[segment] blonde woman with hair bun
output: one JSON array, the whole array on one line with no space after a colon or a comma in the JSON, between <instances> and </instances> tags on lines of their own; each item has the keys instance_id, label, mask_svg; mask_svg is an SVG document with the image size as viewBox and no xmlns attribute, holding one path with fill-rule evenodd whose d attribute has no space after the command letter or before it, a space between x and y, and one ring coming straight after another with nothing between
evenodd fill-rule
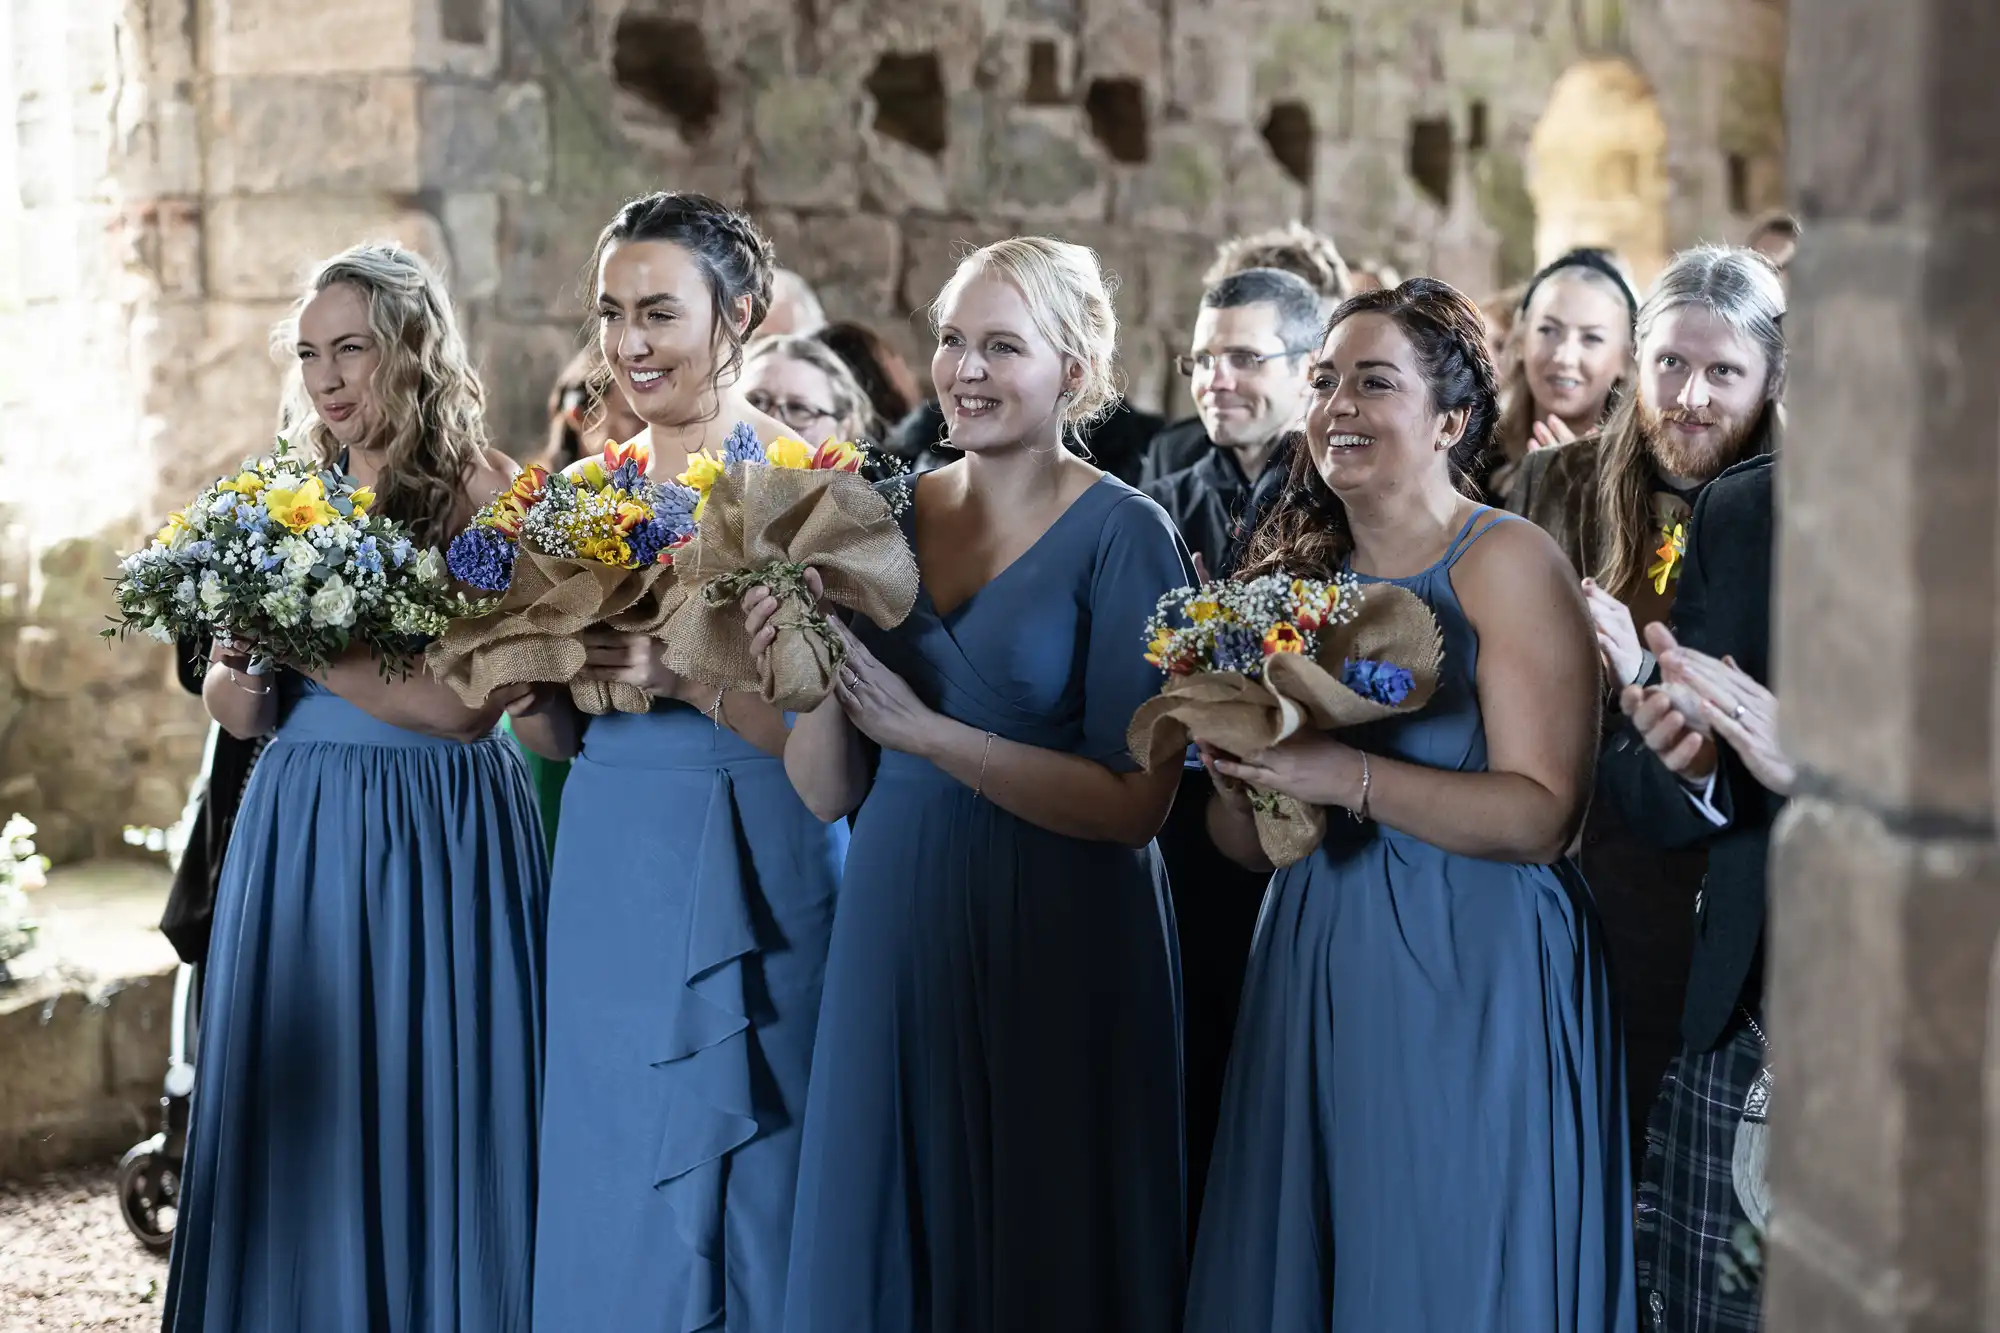
<instances>
[{"instance_id":1,"label":"blonde woman with hair bun","mask_svg":"<svg viewBox=\"0 0 2000 1333\"><path fill-rule=\"evenodd\" d=\"M1126 724L1159 682L1141 655L1143 627L1160 595L1191 580L1189 557L1159 506L1064 448L1064 430L1113 406L1116 327L1107 280L1091 250L1043 238L1014 238L971 253L935 300L932 375L960 459L932 473L893 481L922 576L915 610L892 631L856 620L834 697L797 721L784 761L797 792L822 819L857 811L829 957L806 1116L786 1308L788 1333L1062 1333L1157 1333L1178 1327L1184 1282L1177 943L1154 843L1180 773L1138 773L1125 749ZM775 602L759 588L744 599L755 642L768 648Z\"/></svg>"},{"instance_id":2,"label":"blonde woman with hair bun","mask_svg":"<svg viewBox=\"0 0 2000 1333\"><path fill-rule=\"evenodd\" d=\"M358 646L318 673L249 674L244 646L218 644L202 689L211 716L234 737L271 736L249 779L220 874L204 991L202 1046L165 1306L167 1327L215 1333L302 1329L523 1333L528 1329L542 1056L542 953L548 883L542 829L521 757L495 725L506 707L524 734L559 728L524 689L471 708L424 670L391 682ZM439 547L512 477L513 465L485 443L482 394L438 273L396 244L369 244L325 260L274 337L294 363L285 411L292 444L375 489L379 510L405 524L415 541L379 553L386 563Z\"/></svg>"}]
</instances>

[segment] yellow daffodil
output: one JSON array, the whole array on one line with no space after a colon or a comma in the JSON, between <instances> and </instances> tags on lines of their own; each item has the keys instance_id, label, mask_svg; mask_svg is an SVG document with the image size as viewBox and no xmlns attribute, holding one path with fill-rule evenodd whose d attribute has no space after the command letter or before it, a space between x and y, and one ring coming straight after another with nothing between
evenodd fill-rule
<instances>
[{"instance_id":1,"label":"yellow daffodil","mask_svg":"<svg viewBox=\"0 0 2000 1333\"><path fill-rule=\"evenodd\" d=\"M218 489L237 493L246 497L254 497L262 490L265 484L263 477L254 470L246 470L234 478L219 483Z\"/></svg>"},{"instance_id":2,"label":"yellow daffodil","mask_svg":"<svg viewBox=\"0 0 2000 1333\"><path fill-rule=\"evenodd\" d=\"M273 489L265 493L266 508L271 517L294 533L301 533L313 527L337 520L340 516L327 501L322 483L313 476L295 490Z\"/></svg>"},{"instance_id":3,"label":"yellow daffodil","mask_svg":"<svg viewBox=\"0 0 2000 1333\"><path fill-rule=\"evenodd\" d=\"M1221 615L1221 607L1215 599L1210 597L1199 597L1190 602L1187 609L1189 617L1196 623L1202 623Z\"/></svg>"},{"instance_id":4,"label":"yellow daffodil","mask_svg":"<svg viewBox=\"0 0 2000 1333\"><path fill-rule=\"evenodd\" d=\"M804 470L812 467L813 451L802 441L788 436L776 439L765 449L765 460L770 466L795 470Z\"/></svg>"},{"instance_id":5,"label":"yellow daffodil","mask_svg":"<svg viewBox=\"0 0 2000 1333\"><path fill-rule=\"evenodd\" d=\"M1172 631L1164 628L1156 633L1145 654L1145 661L1157 667L1165 667L1167 655L1171 650L1174 636Z\"/></svg>"},{"instance_id":6,"label":"yellow daffodil","mask_svg":"<svg viewBox=\"0 0 2000 1333\"><path fill-rule=\"evenodd\" d=\"M1685 525L1676 523L1662 530L1662 543L1655 553L1660 559L1646 571L1652 580L1656 594L1664 595L1668 582L1677 578L1686 547Z\"/></svg>"},{"instance_id":7,"label":"yellow daffodil","mask_svg":"<svg viewBox=\"0 0 2000 1333\"><path fill-rule=\"evenodd\" d=\"M353 515L357 518L364 517L376 499L375 491L368 487L359 487L349 496L353 509Z\"/></svg>"},{"instance_id":8,"label":"yellow daffodil","mask_svg":"<svg viewBox=\"0 0 2000 1333\"><path fill-rule=\"evenodd\" d=\"M814 470L831 470L847 472L858 472L863 459L860 449L851 442L829 439L823 443L811 458L810 465Z\"/></svg>"},{"instance_id":9,"label":"yellow daffodil","mask_svg":"<svg viewBox=\"0 0 2000 1333\"><path fill-rule=\"evenodd\" d=\"M169 514L166 524L158 532L153 540L171 547L182 536L192 530L185 520L184 512L176 510Z\"/></svg>"},{"instance_id":10,"label":"yellow daffodil","mask_svg":"<svg viewBox=\"0 0 2000 1333\"><path fill-rule=\"evenodd\" d=\"M1263 649L1267 656L1282 653L1302 653L1304 649L1303 637L1297 628L1289 623L1280 621L1270 627L1263 637Z\"/></svg>"},{"instance_id":11,"label":"yellow daffodil","mask_svg":"<svg viewBox=\"0 0 2000 1333\"><path fill-rule=\"evenodd\" d=\"M725 466L720 458L706 451L701 451L689 456L687 469L677 477L676 481L695 490L699 496L692 516L697 520L702 517L709 494L715 482L724 474Z\"/></svg>"},{"instance_id":12,"label":"yellow daffodil","mask_svg":"<svg viewBox=\"0 0 2000 1333\"><path fill-rule=\"evenodd\" d=\"M599 459L590 459L584 461L576 467L575 476L582 481L587 488L593 491L601 491L609 484L608 474Z\"/></svg>"}]
</instances>

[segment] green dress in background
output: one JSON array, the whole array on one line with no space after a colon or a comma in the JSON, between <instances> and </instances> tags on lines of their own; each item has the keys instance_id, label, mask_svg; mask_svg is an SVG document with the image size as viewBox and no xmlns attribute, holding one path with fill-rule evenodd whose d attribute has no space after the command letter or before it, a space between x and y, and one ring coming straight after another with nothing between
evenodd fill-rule
<instances>
[{"instance_id":1,"label":"green dress in background","mask_svg":"<svg viewBox=\"0 0 2000 1333\"><path fill-rule=\"evenodd\" d=\"M510 717L503 717L502 726L523 756L538 805L548 853L553 856L564 785L570 768L570 761L553 761L545 759L529 750L514 733Z\"/></svg>"}]
</instances>

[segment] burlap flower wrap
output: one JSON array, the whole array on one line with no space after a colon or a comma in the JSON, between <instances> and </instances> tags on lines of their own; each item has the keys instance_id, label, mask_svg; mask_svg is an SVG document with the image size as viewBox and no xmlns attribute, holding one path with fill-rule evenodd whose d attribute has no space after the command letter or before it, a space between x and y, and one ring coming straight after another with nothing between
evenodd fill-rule
<instances>
[{"instance_id":1,"label":"burlap flower wrap","mask_svg":"<svg viewBox=\"0 0 2000 1333\"><path fill-rule=\"evenodd\" d=\"M838 632L813 605L803 577L808 566L820 573L827 601L855 610L885 629L900 624L914 604L919 582L914 556L886 500L857 472L790 468L732 462L710 489L694 540L674 553L679 580L688 593L665 624L666 664L680 674L718 687L756 692L782 711L808 711L828 695L845 654ZM768 585L780 600L776 638L762 667L752 653L739 599L757 584Z\"/></svg>"},{"instance_id":2,"label":"burlap flower wrap","mask_svg":"<svg viewBox=\"0 0 2000 1333\"><path fill-rule=\"evenodd\" d=\"M1427 703L1437 687L1443 659L1442 635L1428 605L1407 590L1386 583L1362 586L1354 619L1321 630L1315 656L1279 652L1266 658L1261 680L1233 671L1170 676L1161 693L1137 709L1128 729L1128 745L1135 762L1149 770L1180 762L1193 735L1232 754L1247 756L1270 748L1306 727L1337 730L1416 711ZM1285 795L1252 791L1259 845L1275 866L1286 867L1308 856L1326 834L1326 812ZM1350 660L1392 663L1411 672L1412 687L1397 705L1368 698L1343 683L1343 665ZM1227 791L1241 785L1218 774L1214 780Z\"/></svg>"},{"instance_id":3,"label":"burlap flower wrap","mask_svg":"<svg viewBox=\"0 0 2000 1333\"><path fill-rule=\"evenodd\" d=\"M670 565L652 564L630 570L592 561L546 555L524 545L515 559L512 581L496 609L488 614L455 621L427 652L430 671L448 683L468 706L479 706L496 687L530 683L566 683L579 710L592 715L647 712L651 703L642 689L628 683L577 679L586 655L577 635L595 626L660 639L672 611L687 598Z\"/></svg>"}]
</instances>

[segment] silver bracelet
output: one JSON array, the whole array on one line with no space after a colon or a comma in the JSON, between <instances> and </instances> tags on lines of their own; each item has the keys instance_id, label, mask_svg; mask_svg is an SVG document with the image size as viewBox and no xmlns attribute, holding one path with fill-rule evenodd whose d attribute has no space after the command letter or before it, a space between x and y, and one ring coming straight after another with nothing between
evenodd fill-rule
<instances>
[{"instance_id":1,"label":"silver bracelet","mask_svg":"<svg viewBox=\"0 0 2000 1333\"><path fill-rule=\"evenodd\" d=\"M252 688L242 683L244 673L239 673L234 667L224 663L225 669L229 674L231 681L244 692L260 696L268 695L272 690L268 682L261 688ZM259 679L259 676L252 675L251 679Z\"/></svg>"},{"instance_id":2,"label":"silver bracelet","mask_svg":"<svg viewBox=\"0 0 2000 1333\"><path fill-rule=\"evenodd\" d=\"M978 778L974 790L975 799L983 795L983 785L992 743L995 738L994 732L988 731L985 734L985 741Z\"/></svg>"},{"instance_id":3,"label":"silver bracelet","mask_svg":"<svg viewBox=\"0 0 2000 1333\"><path fill-rule=\"evenodd\" d=\"M1365 822L1368 817L1367 811L1371 778L1367 752L1362 752L1361 796L1357 806L1349 811L1351 817L1357 822Z\"/></svg>"},{"instance_id":4,"label":"silver bracelet","mask_svg":"<svg viewBox=\"0 0 2000 1333\"><path fill-rule=\"evenodd\" d=\"M726 687L718 687L715 699L708 712L712 722L718 731L723 725L721 719L721 711L726 693Z\"/></svg>"}]
</instances>

